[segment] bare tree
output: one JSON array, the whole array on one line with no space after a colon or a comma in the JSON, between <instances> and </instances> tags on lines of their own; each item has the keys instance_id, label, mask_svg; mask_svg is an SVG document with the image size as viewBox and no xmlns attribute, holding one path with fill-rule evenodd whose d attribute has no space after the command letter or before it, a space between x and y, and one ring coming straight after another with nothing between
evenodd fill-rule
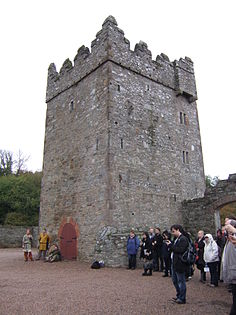
<instances>
[{"instance_id":1,"label":"bare tree","mask_svg":"<svg viewBox=\"0 0 236 315\"><path fill-rule=\"evenodd\" d=\"M25 155L19 150L18 154L15 161L14 160L14 164L15 174L18 175L23 172L26 171L27 167L26 166L26 162L29 160L30 156L27 156Z\"/></svg>"},{"instance_id":2,"label":"bare tree","mask_svg":"<svg viewBox=\"0 0 236 315\"><path fill-rule=\"evenodd\" d=\"M19 174L24 173L27 169L27 168L26 164L30 157L25 155L19 150L18 154L17 154L16 158L13 159L13 153L10 151L4 150L0 150L0 176L5 176L9 175L14 174L18 176Z\"/></svg>"}]
</instances>

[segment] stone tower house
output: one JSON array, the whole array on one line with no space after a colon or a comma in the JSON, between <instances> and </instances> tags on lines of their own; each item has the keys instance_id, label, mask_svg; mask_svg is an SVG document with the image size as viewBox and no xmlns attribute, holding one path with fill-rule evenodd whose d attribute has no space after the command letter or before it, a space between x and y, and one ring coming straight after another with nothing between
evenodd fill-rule
<instances>
[{"instance_id":1,"label":"stone tower house","mask_svg":"<svg viewBox=\"0 0 236 315\"><path fill-rule=\"evenodd\" d=\"M200 197L204 194L205 186L202 152L196 101L197 96L192 59L186 57L172 63L165 54L158 55L154 61L146 43L140 41L132 52L123 31L118 28L115 18L110 15L104 22L91 45L91 51L83 45L78 51L73 64L67 58L58 74L54 64L49 66L46 102L47 108L40 218L40 227L46 227L53 238L60 240L64 257L84 260L103 259L107 265L124 265L126 261L126 237L131 227L140 232L152 226L159 226L163 229L174 223L182 223L181 204L182 200Z\"/></svg>"}]
</instances>

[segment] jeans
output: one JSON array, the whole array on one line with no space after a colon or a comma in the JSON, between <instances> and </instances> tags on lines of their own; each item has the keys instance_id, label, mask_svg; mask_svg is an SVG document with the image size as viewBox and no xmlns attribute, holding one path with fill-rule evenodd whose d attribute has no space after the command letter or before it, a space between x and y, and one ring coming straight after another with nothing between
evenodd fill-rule
<instances>
[{"instance_id":1,"label":"jeans","mask_svg":"<svg viewBox=\"0 0 236 315\"><path fill-rule=\"evenodd\" d=\"M216 286L218 286L218 273L217 271L218 261L214 262L207 263L208 266L210 271L210 283Z\"/></svg>"},{"instance_id":2,"label":"jeans","mask_svg":"<svg viewBox=\"0 0 236 315\"><path fill-rule=\"evenodd\" d=\"M134 268L135 270L136 266L136 254L131 254L133 255L128 255L129 263L129 269Z\"/></svg>"},{"instance_id":3,"label":"jeans","mask_svg":"<svg viewBox=\"0 0 236 315\"><path fill-rule=\"evenodd\" d=\"M150 273L152 273L153 265L152 261L146 260L145 261L143 266L145 274L149 269Z\"/></svg>"},{"instance_id":4,"label":"jeans","mask_svg":"<svg viewBox=\"0 0 236 315\"><path fill-rule=\"evenodd\" d=\"M182 302L186 302L186 287L185 272L181 273L175 271L172 266L172 280L174 285L176 289L177 294L176 295L177 299L181 300Z\"/></svg>"}]
</instances>

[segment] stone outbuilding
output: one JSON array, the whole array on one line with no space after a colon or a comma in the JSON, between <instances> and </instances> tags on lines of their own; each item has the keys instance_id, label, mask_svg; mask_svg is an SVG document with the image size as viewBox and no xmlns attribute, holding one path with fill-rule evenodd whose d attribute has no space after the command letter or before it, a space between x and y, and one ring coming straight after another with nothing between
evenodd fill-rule
<instances>
[{"instance_id":1,"label":"stone outbuilding","mask_svg":"<svg viewBox=\"0 0 236 315\"><path fill-rule=\"evenodd\" d=\"M236 203L236 174L230 174L227 180L220 180L215 187L207 188L205 192L204 197L190 200L187 200L182 203L183 223L186 230L191 232L195 236L199 230L203 230L215 236L217 229L221 228L221 223L220 214L221 208L228 204Z\"/></svg>"}]
</instances>

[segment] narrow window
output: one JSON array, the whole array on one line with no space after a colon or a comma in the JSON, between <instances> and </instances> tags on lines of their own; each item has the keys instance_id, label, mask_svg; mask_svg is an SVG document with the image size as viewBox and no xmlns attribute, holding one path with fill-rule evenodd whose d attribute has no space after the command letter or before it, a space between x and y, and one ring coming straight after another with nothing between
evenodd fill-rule
<instances>
[{"instance_id":1,"label":"narrow window","mask_svg":"<svg viewBox=\"0 0 236 315\"><path fill-rule=\"evenodd\" d=\"M72 112L74 109L74 104L73 99L70 103L69 110L70 108L70 112Z\"/></svg>"},{"instance_id":2,"label":"narrow window","mask_svg":"<svg viewBox=\"0 0 236 315\"><path fill-rule=\"evenodd\" d=\"M186 162L185 157L185 151L183 151L182 154L183 163L185 163Z\"/></svg>"},{"instance_id":3,"label":"narrow window","mask_svg":"<svg viewBox=\"0 0 236 315\"><path fill-rule=\"evenodd\" d=\"M122 150L123 148L123 139L121 137L121 144L120 142L121 148Z\"/></svg>"},{"instance_id":4,"label":"narrow window","mask_svg":"<svg viewBox=\"0 0 236 315\"><path fill-rule=\"evenodd\" d=\"M184 113L180 112L180 124L183 124L183 114Z\"/></svg>"},{"instance_id":5,"label":"narrow window","mask_svg":"<svg viewBox=\"0 0 236 315\"><path fill-rule=\"evenodd\" d=\"M190 153L186 152L186 163L189 164L189 154Z\"/></svg>"},{"instance_id":6,"label":"narrow window","mask_svg":"<svg viewBox=\"0 0 236 315\"><path fill-rule=\"evenodd\" d=\"M187 125L187 117L185 113L184 114L184 125Z\"/></svg>"},{"instance_id":7,"label":"narrow window","mask_svg":"<svg viewBox=\"0 0 236 315\"><path fill-rule=\"evenodd\" d=\"M99 140L97 139L96 139L96 152L98 149Z\"/></svg>"},{"instance_id":8,"label":"narrow window","mask_svg":"<svg viewBox=\"0 0 236 315\"><path fill-rule=\"evenodd\" d=\"M120 86L119 84L117 90L118 88L118 92L120 92Z\"/></svg>"}]
</instances>

